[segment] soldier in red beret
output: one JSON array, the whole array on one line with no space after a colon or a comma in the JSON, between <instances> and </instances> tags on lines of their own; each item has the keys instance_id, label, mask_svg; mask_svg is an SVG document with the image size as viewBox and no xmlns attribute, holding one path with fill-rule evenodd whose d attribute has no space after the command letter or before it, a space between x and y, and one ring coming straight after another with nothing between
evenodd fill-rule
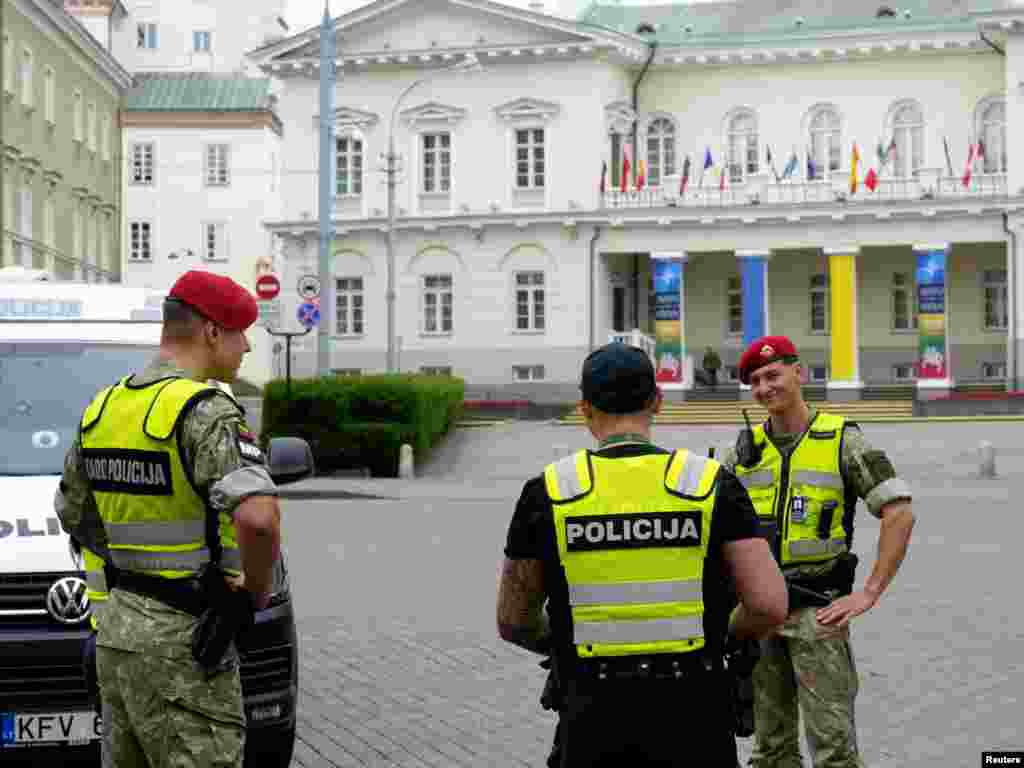
<instances>
[{"instance_id":1,"label":"soldier in red beret","mask_svg":"<svg viewBox=\"0 0 1024 768\"><path fill-rule=\"evenodd\" d=\"M740 381L751 386L754 400L768 410L769 420L743 432L723 462L745 485L757 512L760 530L783 570L789 589L789 617L761 646L762 656L754 670L755 747L750 764L756 768L785 768L801 765L798 724L802 714L814 767L864 768L858 752L853 706L858 684L850 639L850 620L873 607L894 577L907 551L914 521L910 488L897 474L885 453L870 446L856 424L840 416L811 409L801 394L801 365L795 345L786 336L766 336L751 343L738 363ZM870 513L881 520L878 557L862 589L854 590L857 557L852 552L854 512L858 498L864 500Z\"/></svg>"},{"instance_id":2,"label":"soldier in red beret","mask_svg":"<svg viewBox=\"0 0 1024 768\"><path fill-rule=\"evenodd\" d=\"M276 488L238 403L208 381L233 381L249 345L244 332L257 320L257 305L250 293L229 278L202 271L188 271L174 284L166 300L159 356L144 370L125 377L99 393L83 414L79 436L69 451L54 507L66 531L106 561L110 594L98 625L95 654L103 717L102 763L107 766L194 764L196 754L203 756L202 765L242 766L245 726L237 651L232 641L219 660L194 653L193 637L207 606L198 576L202 570L219 568L231 590L247 592L254 609L267 605L281 536ZM216 531L205 523L210 513L218 519Z\"/></svg>"}]
</instances>

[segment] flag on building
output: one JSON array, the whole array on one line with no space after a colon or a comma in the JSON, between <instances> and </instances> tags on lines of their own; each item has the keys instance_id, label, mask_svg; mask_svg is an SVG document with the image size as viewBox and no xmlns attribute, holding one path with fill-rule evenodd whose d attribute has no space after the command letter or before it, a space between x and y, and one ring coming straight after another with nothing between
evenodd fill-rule
<instances>
[{"instance_id":1,"label":"flag on building","mask_svg":"<svg viewBox=\"0 0 1024 768\"><path fill-rule=\"evenodd\" d=\"M723 163L723 166L720 170L719 187L719 191L724 191L726 184L727 168Z\"/></svg>"},{"instance_id":2,"label":"flag on building","mask_svg":"<svg viewBox=\"0 0 1024 768\"><path fill-rule=\"evenodd\" d=\"M859 182L858 173L858 169L860 161L860 152L855 141L852 146L850 178L850 193L855 194L857 190Z\"/></svg>"},{"instance_id":3,"label":"flag on building","mask_svg":"<svg viewBox=\"0 0 1024 768\"><path fill-rule=\"evenodd\" d=\"M976 159L980 160L984 160L986 156L986 152L984 143L980 138L977 143Z\"/></svg>"},{"instance_id":4,"label":"flag on building","mask_svg":"<svg viewBox=\"0 0 1024 768\"><path fill-rule=\"evenodd\" d=\"M878 176L873 166L865 177L864 182L865 186L872 192L874 192L878 184Z\"/></svg>"},{"instance_id":5,"label":"flag on building","mask_svg":"<svg viewBox=\"0 0 1024 768\"><path fill-rule=\"evenodd\" d=\"M767 164L771 170L777 184L781 180L775 166L772 152L770 146L766 144L766 160Z\"/></svg>"},{"instance_id":6,"label":"flag on building","mask_svg":"<svg viewBox=\"0 0 1024 768\"><path fill-rule=\"evenodd\" d=\"M622 171L620 181L620 192L625 193L628 189L630 169L630 164L629 151L627 146L623 146L623 152Z\"/></svg>"},{"instance_id":7,"label":"flag on building","mask_svg":"<svg viewBox=\"0 0 1024 768\"><path fill-rule=\"evenodd\" d=\"M642 190L644 187L646 182L645 171L645 163L643 157L638 161L637 170L637 175L635 185L637 191Z\"/></svg>"},{"instance_id":8,"label":"flag on building","mask_svg":"<svg viewBox=\"0 0 1024 768\"><path fill-rule=\"evenodd\" d=\"M895 157L896 151L896 141L894 136L887 145L880 140L877 149L877 154L880 165L880 170L885 168L891 160Z\"/></svg>"},{"instance_id":9,"label":"flag on building","mask_svg":"<svg viewBox=\"0 0 1024 768\"><path fill-rule=\"evenodd\" d=\"M607 168L608 168L607 161L603 161L599 187L599 193L604 194L606 190Z\"/></svg>"},{"instance_id":10,"label":"flag on building","mask_svg":"<svg viewBox=\"0 0 1024 768\"><path fill-rule=\"evenodd\" d=\"M680 195L685 195L686 188L688 184L689 180L691 165L691 160L688 154L685 159L682 174L679 191Z\"/></svg>"},{"instance_id":11,"label":"flag on building","mask_svg":"<svg viewBox=\"0 0 1024 768\"><path fill-rule=\"evenodd\" d=\"M713 167L714 163L711 153L710 148L706 146L703 165L699 182L699 187L702 188L705 171L709 168Z\"/></svg>"},{"instance_id":12,"label":"flag on building","mask_svg":"<svg viewBox=\"0 0 1024 768\"><path fill-rule=\"evenodd\" d=\"M815 180L817 177L817 168L811 151L808 148L807 155L807 181Z\"/></svg>"},{"instance_id":13,"label":"flag on building","mask_svg":"<svg viewBox=\"0 0 1024 768\"><path fill-rule=\"evenodd\" d=\"M785 167L782 175L782 179L788 179L795 173L798 167L798 159L797 154L794 148L790 157Z\"/></svg>"},{"instance_id":14,"label":"flag on building","mask_svg":"<svg viewBox=\"0 0 1024 768\"><path fill-rule=\"evenodd\" d=\"M944 149L946 162L947 174L950 178L954 176L954 172L952 166L950 152L948 143L948 139L944 136Z\"/></svg>"},{"instance_id":15,"label":"flag on building","mask_svg":"<svg viewBox=\"0 0 1024 768\"><path fill-rule=\"evenodd\" d=\"M973 165L976 155L976 148L973 143L969 148L968 156L964 173L961 180L964 187L969 187L972 175Z\"/></svg>"}]
</instances>

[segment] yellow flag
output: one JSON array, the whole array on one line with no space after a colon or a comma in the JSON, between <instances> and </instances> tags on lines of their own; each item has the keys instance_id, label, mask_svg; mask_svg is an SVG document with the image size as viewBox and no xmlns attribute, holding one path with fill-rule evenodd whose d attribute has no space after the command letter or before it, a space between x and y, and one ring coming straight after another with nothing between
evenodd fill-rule
<instances>
[{"instance_id":1,"label":"yellow flag","mask_svg":"<svg viewBox=\"0 0 1024 768\"><path fill-rule=\"evenodd\" d=\"M852 149L851 160L850 183L850 190L851 194L856 193L858 186L858 167L860 160L860 154L856 143L854 143Z\"/></svg>"}]
</instances>

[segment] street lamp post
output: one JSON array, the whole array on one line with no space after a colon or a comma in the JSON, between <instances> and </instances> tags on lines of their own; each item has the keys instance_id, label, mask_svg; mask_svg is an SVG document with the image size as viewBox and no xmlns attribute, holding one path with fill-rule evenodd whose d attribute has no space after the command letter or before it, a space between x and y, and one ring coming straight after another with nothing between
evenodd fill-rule
<instances>
[{"instance_id":1,"label":"street lamp post","mask_svg":"<svg viewBox=\"0 0 1024 768\"><path fill-rule=\"evenodd\" d=\"M396 295L394 282L395 236L394 231L395 209L395 191L397 184L397 155L395 149L395 122L401 102L414 88L443 74L455 72L479 72L484 69L474 55L470 54L460 62L419 79L407 86L395 101L390 118L388 148L386 160L387 190L387 222L386 241L387 275L386 303L387 313L387 345L386 368L389 373L396 372L395 316L395 301Z\"/></svg>"}]
</instances>

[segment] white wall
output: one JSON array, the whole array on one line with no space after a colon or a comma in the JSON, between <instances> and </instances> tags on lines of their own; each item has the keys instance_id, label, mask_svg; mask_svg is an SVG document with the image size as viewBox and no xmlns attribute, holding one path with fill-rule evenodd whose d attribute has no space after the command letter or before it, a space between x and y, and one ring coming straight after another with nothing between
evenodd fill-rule
<instances>
[{"instance_id":1,"label":"white wall","mask_svg":"<svg viewBox=\"0 0 1024 768\"><path fill-rule=\"evenodd\" d=\"M271 34L286 34L275 19L284 15L285 0L246 0L242 2L226 2L222 0L140 0L131 4L130 13L115 24L113 32L113 54L130 71L192 71L225 73L243 71L245 67L244 52L262 45ZM157 23L158 46L154 51L137 47L137 24L145 22ZM193 52L193 33L196 29L212 31L211 53L207 54Z\"/></svg>"},{"instance_id":2,"label":"white wall","mask_svg":"<svg viewBox=\"0 0 1024 768\"><path fill-rule=\"evenodd\" d=\"M167 289L187 269L201 268L229 276L253 292L259 260L271 258L270 239L262 222L278 218L281 198L279 170L280 138L269 129L190 129L129 127L125 131L126 167L131 164L131 144L150 140L155 143L156 183L152 186L127 185L126 221L138 219L153 221L153 262L142 263L129 259L130 235L124 242L124 283ZM228 187L206 187L203 178L203 149L206 142L230 144L230 180ZM269 344L265 332L255 329L249 333L254 352L248 355L241 375L260 383L269 377ZM209 262L203 260L202 223L206 221L225 222L227 233L227 259ZM187 248L194 252L193 258L182 254ZM177 259L168 258L172 252L179 254Z\"/></svg>"}]
</instances>

